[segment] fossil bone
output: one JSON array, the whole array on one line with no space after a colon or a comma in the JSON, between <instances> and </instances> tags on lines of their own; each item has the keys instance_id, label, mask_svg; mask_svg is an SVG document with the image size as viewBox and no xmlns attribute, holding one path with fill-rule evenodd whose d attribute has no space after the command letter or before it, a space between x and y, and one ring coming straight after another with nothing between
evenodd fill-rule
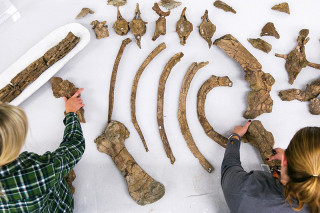
<instances>
[{"instance_id":1,"label":"fossil bone","mask_svg":"<svg viewBox=\"0 0 320 213\"><path fill-rule=\"evenodd\" d=\"M178 21L176 25L176 31L178 34L180 40L180 44L183 45L187 44L186 43L186 41L190 34L193 30L193 26L191 22L188 21L185 15L186 9L187 9L186 6L183 10L179 20Z\"/></svg>"},{"instance_id":2,"label":"fossil bone","mask_svg":"<svg viewBox=\"0 0 320 213\"><path fill-rule=\"evenodd\" d=\"M136 40L136 42L139 48L141 49L141 38L146 32L146 26L147 22L143 21L141 18L141 13L139 7L139 3L136 4L135 15L133 19L130 24L130 27L133 34Z\"/></svg>"},{"instance_id":3,"label":"fossil bone","mask_svg":"<svg viewBox=\"0 0 320 213\"><path fill-rule=\"evenodd\" d=\"M280 38L280 36L276 29L275 28L274 24L272 22L268 22L262 29L260 35L261 36L273 36L278 39Z\"/></svg>"},{"instance_id":4,"label":"fossil bone","mask_svg":"<svg viewBox=\"0 0 320 213\"><path fill-rule=\"evenodd\" d=\"M175 158L173 154L165 131L163 117L163 110L164 98L165 86L168 76L169 76L172 69L181 59L184 55L181 51L180 53L175 54L168 62L165 66L161 75L159 82L157 100L157 119L159 130L159 131L167 157L170 159L172 165L175 161Z\"/></svg>"},{"instance_id":5,"label":"fossil bone","mask_svg":"<svg viewBox=\"0 0 320 213\"><path fill-rule=\"evenodd\" d=\"M265 41L259 38L255 39L248 39L249 43L255 48L260 50L266 53L269 53L271 51L272 47L272 45Z\"/></svg>"},{"instance_id":6,"label":"fossil bone","mask_svg":"<svg viewBox=\"0 0 320 213\"><path fill-rule=\"evenodd\" d=\"M90 8L82 8L81 12L76 16L76 19L79 19L84 17L89 14L94 14L94 10L93 12Z\"/></svg>"},{"instance_id":7,"label":"fossil bone","mask_svg":"<svg viewBox=\"0 0 320 213\"><path fill-rule=\"evenodd\" d=\"M127 0L108 0L108 3L106 4L110 5L117 6L117 7L125 5L127 2Z\"/></svg>"},{"instance_id":8,"label":"fossil bone","mask_svg":"<svg viewBox=\"0 0 320 213\"><path fill-rule=\"evenodd\" d=\"M160 2L158 2L159 5L164 7L169 10L173 9L181 5L182 3L177 1L171 0L160 0Z\"/></svg>"},{"instance_id":9,"label":"fossil bone","mask_svg":"<svg viewBox=\"0 0 320 213\"><path fill-rule=\"evenodd\" d=\"M90 25L94 25L92 27L92 29L94 29L96 36L97 39L106 38L104 37L109 37L108 26L107 24L106 26L106 21L99 22L98 20L94 20L96 21L92 21Z\"/></svg>"},{"instance_id":10,"label":"fossil bone","mask_svg":"<svg viewBox=\"0 0 320 213\"><path fill-rule=\"evenodd\" d=\"M273 6L271 9L274 10L281 12L288 13L286 14L290 14L289 6L288 3L284 2L285 3L278 4Z\"/></svg>"},{"instance_id":11,"label":"fossil bone","mask_svg":"<svg viewBox=\"0 0 320 213\"><path fill-rule=\"evenodd\" d=\"M231 12L235 14L236 14L236 12L232 7L228 5L224 2L219 0L217 0L214 2L214 6L225 11L226 12Z\"/></svg>"},{"instance_id":12,"label":"fossil bone","mask_svg":"<svg viewBox=\"0 0 320 213\"><path fill-rule=\"evenodd\" d=\"M309 110L311 114L316 115L320 115L320 99L316 98L314 98L310 100L309 106Z\"/></svg>"},{"instance_id":13,"label":"fossil bone","mask_svg":"<svg viewBox=\"0 0 320 213\"><path fill-rule=\"evenodd\" d=\"M113 26L113 28L117 34L121 36L125 35L129 32L130 28L129 29L129 24L122 16L120 12L119 7L117 7L117 19Z\"/></svg>"},{"instance_id":14,"label":"fossil bone","mask_svg":"<svg viewBox=\"0 0 320 213\"><path fill-rule=\"evenodd\" d=\"M162 11L157 3L154 3L154 6L151 8L160 16L156 22L156 29L154 34L152 38L153 42L154 41L161 35L165 35L166 33L166 19L165 17L170 15L170 11L166 12Z\"/></svg>"},{"instance_id":15,"label":"fossil bone","mask_svg":"<svg viewBox=\"0 0 320 213\"><path fill-rule=\"evenodd\" d=\"M199 31L202 38L204 38L207 42L209 46L209 48L211 48L212 42L212 38L216 30L216 26L209 20L208 15L208 11L207 9L202 17L201 17L203 20L199 27Z\"/></svg>"}]
</instances>

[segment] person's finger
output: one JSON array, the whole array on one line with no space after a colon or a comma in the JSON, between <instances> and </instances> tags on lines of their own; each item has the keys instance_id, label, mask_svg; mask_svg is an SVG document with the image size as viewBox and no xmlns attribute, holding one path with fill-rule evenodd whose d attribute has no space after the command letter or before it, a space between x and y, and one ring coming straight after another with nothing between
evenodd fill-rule
<instances>
[{"instance_id":1,"label":"person's finger","mask_svg":"<svg viewBox=\"0 0 320 213\"><path fill-rule=\"evenodd\" d=\"M245 127L246 131L251 123L251 120L250 120L248 121L247 121L245 125L243 127L244 129Z\"/></svg>"},{"instance_id":2,"label":"person's finger","mask_svg":"<svg viewBox=\"0 0 320 213\"><path fill-rule=\"evenodd\" d=\"M78 90L72 97L78 97L84 89L82 88Z\"/></svg>"},{"instance_id":3,"label":"person's finger","mask_svg":"<svg viewBox=\"0 0 320 213\"><path fill-rule=\"evenodd\" d=\"M65 97L63 97L64 102L67 102L67 98Z\"/></svg>"}]
</instances>

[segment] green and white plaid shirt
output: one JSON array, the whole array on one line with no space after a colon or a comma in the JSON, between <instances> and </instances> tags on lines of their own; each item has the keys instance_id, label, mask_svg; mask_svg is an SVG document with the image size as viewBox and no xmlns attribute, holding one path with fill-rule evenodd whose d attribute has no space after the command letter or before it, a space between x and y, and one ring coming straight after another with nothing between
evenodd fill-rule
<instances>
[{"instance_id":1,"label":"green and white plaid shirt","mask_svg":"<svg viewBox=\"0 0 320 213\"><path fill-rule=\"evenodd\" d=\"M53 152L47 152L43 155L38 155L34 153L26 152L21 153L16 160L4 166L0 167L0 212L8 212L12 213L19 212L73 212L74 205L71 191L64 178L77 163L83 154L85 149L85 144L80 124L76 113L68 113L64 119L65 129L63 140L58 149Z\"/></svg>"}]
</instances>

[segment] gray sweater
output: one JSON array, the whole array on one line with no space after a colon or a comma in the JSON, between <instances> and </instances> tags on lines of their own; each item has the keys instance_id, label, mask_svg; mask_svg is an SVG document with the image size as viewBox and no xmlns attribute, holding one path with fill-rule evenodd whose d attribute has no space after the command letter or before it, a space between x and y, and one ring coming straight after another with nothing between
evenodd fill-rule
<instances>
[{"instance_id":1,"label":"gray sweater","mask_svg":"<svg viewBox=\"0 0 320 213\"><path fill-rule=\"evenodd\" d=\"M222 188L226 201L231 213L273 213L277 212L282 213L289 213L296 212L289 203L285 201L285 199L282 186L278 179L274 178L271 173L260 171L252 171L248 173L242 168L240 160L240 141L233 139L234 143L233 144L229 141L227 145L221 170L221 182ZM299 213L309 212L308 208L304 207Z\"/></svg>"}]
</instances>

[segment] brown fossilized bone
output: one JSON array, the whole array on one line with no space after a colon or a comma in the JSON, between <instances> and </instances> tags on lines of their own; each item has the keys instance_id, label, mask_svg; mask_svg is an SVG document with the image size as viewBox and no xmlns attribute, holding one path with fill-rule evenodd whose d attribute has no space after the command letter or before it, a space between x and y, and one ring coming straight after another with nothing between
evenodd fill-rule
<instances>
[{"instance_id":1,"label":"brown fossilized bone","mask_svg":"<svg viewBox=\"0 0 320 213\"><path fill-rule=\"evenodd\" d=\"M109 37L108 26L107 24L106 26L106 21L98 22L100 21L96 20L91 22L92 28L93 29L94 29L96 36L97 39L106 38L104 37Z\"/></svg>"},{"instance_id":2,"label":"brown fossilized bone","mask_svg":"<svg viewBox=\"0 0 320 213\"><path fill-rule=\"evenodd\" d=\"M121 36L126 35L127 35L127 32L128 34L130 27L129 29L129 24L122 16L120 12L119 7L117 7L117 19L113 26L113 28L117 34Z\"/></svg>"},{"instance_id":3,"label":"brown fossilized bone","mask_svg":"<svg viewBox=\"0 0 320 213\"><path fill-rule=\"evenodd\" d=\"M80 88L75 87L74 84L67 80L62 80L62 78L58 77L55 77L51 78L51 83L53 94L56 98L65 97L68 99L72 97L79 89ZM81 123L85 123L86 122L84 116L84 110L82 106L76 113Z\"/></svg>"},{"instance_id":4,"label":"brown fossilized bone","mask_svg":"<svg viewBox=\"0 0 320 213\"><path fill-rule=\"evenodd\" d=\"M219 0L217 0L214 2L214 6L225 11L226 12L231 12L235 14L236 14L236 11L230 6L224 2Z\"/></svg>"},{"instance_id":5,"label":"brown fossilized bone","mask_svg":"<svg viewBox=\"0 0 320 213\"><path fill-rule=\"evenodd\" d=\"M139 81L140 78L143 72L150 62L162 51L166 48L166 44L164 43L162 43L156 47L147 57L139 68L135 76L132 87L131 94L131 99L130 103L131 109L131 119L134 125L134 126L138 133L143 143L146 150L147 152L148 150L148 148L145 140L141 130L138 124L136 117L135 102L136 98L136 94Z\"/></svg>"},{"instance_id":6,"label":"brown fossilized bone","mask_svg":"<svg viewBox=\"0 0 320 213\"><path fill-rule=\"evenodd\" d=\"M290 11L289 6L287 2L283 2L285 3L278 4L273 6L271 9L274 10L281 12L283 12L289 14L290 14Z\"/></svg>"},{"instance_id":7,"label":"brown fossilized bone","mask_svg":"<svg viewBox=\"0 0 320 213\"><path fill-rule=\"evenodd\" d=\"M199 31L202 38L204 38L207 42L209 46L209 48L211 48L212 42L212 38L216 30L216 26L212 23L208 17L208 10L206 10L204 15L201 17L203 20L199 27Z\"/></svg>"},{"instance_id":8,"label":"brown fossilized bone","mask_svg":"<svg viewBox=\"0 0 320 213\"><path fill-rule=\"evenodd\" d=\"M280 167L280 162L278 159L270 162L266 159L273 155L273 151L272 151L274 144L274 138L271 132L268 132L264 127L260 121L256 120L255 120L251 122L251 123L246 134L244 135L243 140L244 142L248 142L253 145L253 146L259 150L261 157L264 163L268 165L272 169L279 169Z\"/></svg>"},{"instance_id":9,"label":"brown fossilized bone","mask_svg":"<svg viewBox=\"0 0 320 213\"><path fill-rule=\"evenodd\" d=\"M266 53L269 53L271 51L272 47L272 45L265 41L259 38L255 39L248 39L249 43L255 48L260 50Z\"/></svg>"},{"instance_id":10,"label":"brown fossilized bone","mask_svg":"<svg viewBox=\"0 0 320 213\"><path fill-rule=\"evenodd\" d=\"M271 88L275 81L273 77L269 73L265 73L261 70L262 68L261 64L257 60L238 40L231 35L228 34L216 40L214 43L216 45L221 49L226 52L226 54L237 61L245 71L245 79L250 85L251 90L248 94L247 100L248 104L248 107L246 111L243 115L244 118L251 119L255 118L261 114L266 112L269 113L272 111L273 101L270 95Z\"/></svg>"},{"instance_id":11,"label":"brown fossilized bone","mask_svg":"<svg viewBox=\"0 0 320 213\"><path fill-rule=\"evenodd\" d=\"M171 0L160 0L159 4L158 2L159 5L164 7L169 10L173 9L181 5L182 3L177 1Z\"/></svg>"},{"instance_id":12,"label":"brown fossilized bone","mask_svg":"<svg viewBox=\"0 0 320 213\"><path fill-rule=\"evenodd\" d=\"M316 115L320 115L320 99L316 98L314 98L310 100L309 106L309 110L311 114Z\"/></svg>"},{"instance_id":13,"label":"brown fossilized bone","mask_svg":"<svg viewBox=\"0 0 320 213\"><path fill-rule=\"evenodd\" d=\"M308 66L312 67L316 69L320 69L320 64L317 64L309 62L306 58L305 50L305 46L309 40L308 33L309 35L309 30L307 29L302 29L299 33L299 35L297 39L297 44L296 48L286 55L280 54L275 54L275 56L283 58L286 60L285 67L288 73L289 77L289 83L292 84L302 69Z\"/></svg>"},{"instance_id":14,"label":"brown fossilized bone","mask_svg":"<svg viewBox=\"0 0 320 213\"><path fill-rule=\"evenodd\" d=\"M84 17L89 14L94 14L94 10L93 12L90 8L82 8L82 9L78 15L77 14L76 19L79 19Z\"/></svg>"},{"instance_id":15,"label":"brown fossilized bone","mask_svg":"<svg viewBox=\"0 0 320 213\"><path fill-rule=\"evenodd\" d=\"M125 5L127 2L127 0L108 0L108 3L106 4L110 5L117 6L117 7Z\"/></svg>"},{"instance_id":16,"label":"brown fossilized bone","mask_svg":"<svg viewBox=\"0 0 320 213\"><path fill-rule=\"evenodd\" d=\"M280 38L280 36L276 29L275 28L274 24L272 22L268 22L262 29L260 35L261 36L273 36L278 39Z\"/></svg>"},{"instance_id":17,"label":"brown fossilized bone","mask_svg":"<svg viewBox=\"0 0 320 213\"><path fill-rule=\"evenodd\" d=\"M130 154L126 148L124 142L128 138L130 133L125 126L121 123L117 121L111 121L107 126L105 130L95 141L98 151L102 152L110 156L124 177L127 183L129 192L130 195L135 202L140 205L144 205L152 203L162 198L165 193L165 189L164 185L159 182L155 180L149 175L141 168Z\"/></svg>"},{"instance_id":18,"label":"brown fossilized bone","mask_svg":"<svg viewBox=\"0 0 320 213\"><path fill-rule=\"evenodd\" d=\"M157 100L157 119L159 131L164 148L168 158L170 159L172 165L175 161L175 158L173 154L168 140L167 137L164 126L163 111L164 98L165 86L168 76L169 76L172 69L181 59L184 55L181 51L180 53L175 54L168 62L165 66L161 75L159 82Z\"/></svg>"},{"instance_id":19,"label":"brown fossilized bone","mask_svg":"<svg viewBox=\"0 0 320 213\"><path fill-rule=\"evenodd\" d=\"M224 77L217 77L213 75L212 75L201 87L198 92L197 99L197 110L198 118L204 130L208 137L209 137L223 147L227 147L226 146L228 142L228 139L217 132L215 131L208 121L205 115L205 102L207 94L214 88L220 86L227 86L232 87L233 82L226 76Z\"/></svg>"},{"instance_id":20,"label":"brown fossilized bone","mask_svg":"<svg viewBox=\"0 0 320 213\"><path fill-rule=\"evenodd\" d=\"M195 142L191 134L188 124L186 114L186 104L187 94L192 80L197 71L208 64L208 62L202 62L198 64L198 63L194 62L189 68L183 80L182 86L181 87L179 101L178 118L181 131L186 141L188 147L193 154L199 161L201 165L207 172L211 173L214 169L212 165L208 162L199 150L195 143Z\"/></svg>"},{"instance_id":21,"label":"brown fossilized bone","mask_svg":"<svg viewBox=\"0 0 320 213\"><path fill-rule=\"evenodd\" d=\"M139 48L141 49L141 38L146 32L146 26L147 22L143 21L141 18L141 13L139 7L139 3L136 4L135 14L133 19L130 24L130 27L133 34L136 40L136 42Z\"/></svg>"},{"instance_id":22,"label":"brown fossilized bone","mask_svg":"<svg viewBox=\"0 0 320 213\"><path fill-rule=\"evenodd\" d=\"M162 11L157 3L154 3L154 6L151 8L160 16L156 22L156 27L155 32L152 38L153 42L154 41L161 35L165 35L166 33L166 19L165 17L170 15L170 11L166 12Z\"/></svg>"},{"instance_id":23,"label":"brown fossilized bone","mask_svg":"<svg viewBox=\"0 0 320 213\"><path fill-rule=\"evenodd\" d=\"M125 48L127 44L129 44L131 41L132 40L128 38L123 40L121 45L114 63L112 74L110 82L109 97L109 102L108 119L108 123L111 122L111 118L113 110L114 98L114 91L116 80L117 73L119 65L121 59Z\"/></svg>"},{"instance_id":24,"label":"brown fossilized bone","mask_svg":"<svg viewBox=\"0 0 320 213\"><path fill-rule=\"evenodd\" d=\"M183 45L185 45L187 39L193 30L193 26L192 23L187 20L185 13L187 8L185 7L183 10L179 20L178 21L176 25L176 31L178 34L180 40L180 44Z\"/></svg>"}]
</instances>

